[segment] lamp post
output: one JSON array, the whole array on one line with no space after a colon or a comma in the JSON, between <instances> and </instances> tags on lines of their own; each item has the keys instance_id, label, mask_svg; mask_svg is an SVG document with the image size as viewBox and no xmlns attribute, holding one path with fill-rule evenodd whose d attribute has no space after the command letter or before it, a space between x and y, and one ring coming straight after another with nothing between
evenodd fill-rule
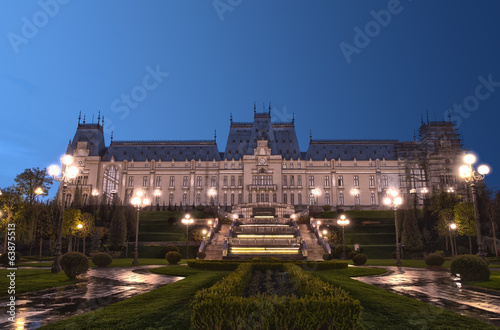
<instances>
[{"instance_id":1,"label":"lamp post","mask_svg":"<svg viewBox=\"0 0 500 330\"><path fill-rule=\"evenodd\" d=\"M341 226L342 228L342 234L343 248L342 259L345 260L346 260L345 246L345 226L349 225L350 221L344 216L346 215L341 215L340 219L337 220L337 224Z\"/></svg>"},{"instance_id":2,"label":"lamp post","mask_svg":"<svg viewBox=\"0 0 500 330\"><path fill-rule=\"evenodd\" d=\"M156 206L159 210L159 198L161 195L161 190L159 189L155 189L154 192Z\"/></svg>"},{"instance_id":3,"label":"lamp post","mask_svg":"<svg viewBox=\"0 0 500 330\"><path fill-rule=\"evenodd\" d=\"M141 208L146 206L150 204L150 202L148 198L144 196L143 192L139 190L137 192L135 197L131 199L131 204L136 208L137 212L136 229L134 255L134 259L132 263L133 265L137 265L139 264L138 259L138 244L139 224L140 212Z\"/></svg>"},{"instance_id":4,"label":"lamp post","mask_svg":"<svg viewBox=\"0 0 500 330\"><path fill-rule=\"evenodd\" d=\"M40 259L42 256L43 235L41 231L40 234L39 253ZM34 192L37 196L38 197L44 193L42 188L41 187L37 187ZM39 206L40 205L36 205L36 213L37 221L39 221ZM39 203L39 200L37 200L37 204Z\"/></svg>"},{"instance_id":5,"label":"lamp post","mask_svg":"<svg viewBox=\"0 0 500 330\"><path fill-rule=\"evenodd\" d=\"M401 265L400 244L399 243L399 231L397 217L397 208L401 205L403 201L396 190L390 190L388 191L388 195L389 197L384 198L384 204L394 209L395 226L396 238L396 265L399 266Z\"/></svg>"},{"instance_id":6,"label":"lamp post","mask_svg":"<svg viewBox=\"0 0 500 330\"><path fill-rule=\"evenodd\" d=\"M213 207L215 204L214 197L215 199L214 195L215 196L217 192L216 191L214 188L211 188L208 193L208 194L210 197L210 202Z\"/></svg>"},{"instance_id":7,"label":"lamp post","mask_svg":"<svg viewBox=\"0 0 500 330\"><path fill-rule=\"evenodd\" d=\"M314 202L317 207L319 203L319 199L320 191L318 189L312 189L311 193L313 194L314 198Z\"/></svg>"},{"instance_id":8,"label":"lamp post","mask_svg":"<svg viewBox=\"0 0 500 330\"><path fill-rule=\"evenodd\" d=\"M54 256L55 256L54 262L51 270L53 274L61 272L61 268L60 264L62 243L62 230L64 218L65 200L65 193L68 183L72 182L73 179L75 179L79 172L79 169L75 166L71 166L74 160L71 155L65 155L61 157L61 162L63 165L64 171L57 165L53 165L49 166L48 170L48 174L52 176L54 180L61 182L62 190L61 197L61 212L59 222L58 234L57 239Z\"/></svg>"},{"instance_id":9,"label":"lamp post","mask_svg":"<svg viewBox=\"0 0 500 330\"><path fill-rule=\"evenodd\" d=\"M77 228L79 231L81 235L81 230L83 227L83 226L81 223L77 225ZM77 246L76 251L79 252L79 241L80 241L77 237Z\"/></svg>"},{"instance_id":10,"label":"lamp post","mask_svg":"<svg viewBox=\"0 0 500 330\"><path fill-rule=\"evenodd\" d=\"M182 223L186 225L186 259L188 259L188 240L189 236L188 235L188 231L189 225L193 223L194 221L194 220L190 218L190 214L186 214L184 218L182 219Z\"/></svg>"},{"instance_id":11,"label":"lamp post","mask_svg":"<svg viewBox=\"0 0 500 330\"><path fill-rule=\"evenodd\" d=\"M456 257L457 255L456 247L455 242L456 244L456 239L454 239L455 235L453 234L452 236L452 230L453 232L457 229L457 225L455 223L451 223L449 226L450 234L450 239L452 250L452 257Z\"/></svg>"},{"instance_id":12,"label":"lamp post","mask_svg":"<svg viewBox=\"0 0 500 330\"><path fill-rule=\"evenodd\" d=\"M482 181L486 175L490 172L490 168L486 165L480 165L477 169L477 173L472 164L476 163L476 156L472 154L466 154L463 160L467 165L460 166L459 171L460 176L468 183L469 183L472 191L472 199L474 210L476 229L477 233L478 255L483 259L485 259L485 255L480 228L478 206L477 206L476 183Z\"/></svg>"},{"instance_id":13,"label":"lamp post","mask_svg":"<svg viewBox=\"0 0 500 330\"><path fill-rule=\"evenodd\" d=\"M456 190L452 187L449 187L447 190L448 193L454 193L455 191Z\"/></svg>"}]
</instances>

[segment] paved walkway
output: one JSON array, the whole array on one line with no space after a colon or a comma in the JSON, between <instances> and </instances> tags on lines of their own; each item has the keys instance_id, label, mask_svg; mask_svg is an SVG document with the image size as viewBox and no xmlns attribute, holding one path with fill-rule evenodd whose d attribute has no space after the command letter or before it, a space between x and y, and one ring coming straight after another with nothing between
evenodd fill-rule
<instances>
[{"instance_id":1,"label":"paved walkway","mask_svg":"<svg viewBox=\"0 0 500 330\"><path fill-rule=\"evenodd\" d=\"M467 286L462 286L458 279L451 276L448 269L408 268L410 267L375 267L387 269L388 273L376 276L354 277L354 279L403 295L417 299L458 313L464 315L478 319L500 326L500 295L491 290L483 290Z\"/></svg>"},{"instance_id":2,"label":"paved walkway","mask_svg":"<svg viewBox=\"0 0 500 330\"><path fill-rule=\"evenodd\" d=\"M148 269L160 267L152 265L122 268L90 268L87 274L88 281L72 285L23 294L16 297L16 323L8 322L6 313L0 316L0 329L35 329L47 324L79 314L87 312L152 290L161 286L175 282L184 278L180 277L152 274ZM0 300L0 305L5 306L9 297Z\"/></svg>"}]
</instances>

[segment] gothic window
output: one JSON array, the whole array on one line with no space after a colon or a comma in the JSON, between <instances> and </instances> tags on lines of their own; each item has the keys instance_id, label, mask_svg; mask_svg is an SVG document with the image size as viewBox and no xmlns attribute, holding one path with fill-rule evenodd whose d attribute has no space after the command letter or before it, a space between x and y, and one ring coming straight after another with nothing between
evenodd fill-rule
<instances>
[{"instance_id":1,"label":"gothic window","mask_svg":"<svg viewBox=\"0 0 500 330\"><path fill-rule=\"evenodd\" d=\"M200 205L201 203L201 196L200 194L196 194L196 205Z\"/></svg>"},{"instance_id":2,"label":"gothic window","mask_svg":"<svg viewBox=\"0 0 500 330\"><path fill-rule=\"evenodd\" d=\"M72 195L70 194L65 194L65 207L68 207L70 204L72 197Z\"/></svg>"},{"instance_id":3,"label":"gothic window","mask_svg":"<svg viewBox=\"0 0 500 330\"><path fill-rule=\"evenodd\" d=\"M252 195L251 192L248 196L248 203L252 203Z\"/></svg>"},{"instance_id":4,"label":"gothic window","mask_svg":"<svg viewBox=\"0 0 500 330\"><path fill-rule=\"evenodd\" d=\"M188 176L184 176L183 179L183 187L188 187Z\"/></svg>"},{"instance_id":5,"label":"gothic window","mask_svg":"<svg viewBox=\"0 0 500 330\"><path fill-rule=\"evenodd\" d=\"M326 205L330 205L330 195L331 194L327 193L325 195L325 201Z\"/></svg>"},{"instance_id":6,"label":"gothic window","mask_svg":"<svg viewBox=\"0 0 500 330\"><path fill-rule=\"evenodd\" d=\"M375 183L374 176L369 176L369 186L371 187L375 186Z\"/></svg>"},{"instance_id":7,"label":"gothic window","mask_svg":"<svg viewBox=\"0 0 500 330\"><path fill-rule=\"evenodd\" d=\"M301 164L300 161L297 165L297 168L300 169L301 168Z\"/></svg>"},{"instance_id":8,"label":"gothic window","mask_svg":"<svg viewBox=\"0 0 500 330\"><path fill-rule=\"evenodd\" d=\"M147 187L148 185L148 176L143 176L143 187Z\"/></svg>"},{"instance_id":9,"label":"gothic window","mask_svg":"<svg viewBox=\"0 0 500 330\"><path fill-rule=\"evenodd\" d=\"M156 187L161 187L162 183L162 178L161 176L157 176L156 179Z\"/></svg>"},{"instance_id":10,"label":"gothic window","mask_svg":"<svg viewBox=\"0 0 500 330\"><path fill-rule=\"evenodd\" d=\"M225 186L225 188L228 184L228 178L229 177L225 176L223 178L223 186Z\"/></svg>"},{"instance_id":11,"label":"gothic window","mask_svg":"<svg viewBox=\"0 0 500 330\"><path fill-rule=\"evenodd\" d=\"M311 205L315 205L315 195L311 193L309 196L309 204Z\"/></svg>"},{"instance_id":12,"label":"gothic window","mask_svg":"<svg viewBox=\"0 0 500 330\"><path fill-rule=\"evenodd\" d=\"M269 195L267 192L264 196L265 198L265 202L269 202Z\"/></svg>"},{"instance_id":13,"label":"gothic window","mask_svg":"<svg viewBox=\"0 0 500 330\"><path fill-rule=\"evenodd\" d=\"M202 185L202 178L201 176L197 176L197 187L201 187Z\"/></svg>"},{"instance_id":14,"label":"gothic window","mask_svg":"<svg viewBox=\"0 0 500 330\"><path fill-rule=\"evenodd\" d=\"M294 177L292 174L290 177L290 186L294 186L295 182L294 181Z\"/></svg>"},{"instance_id":15,"label":"gothic window","mask_svg":"<svg viewBox=\"0 0 500 330\"><path fill-rule=\"evenodd\" d=\"M86 193L85 192L82 196L82 201L83 205L86 205L88 198L88 194Z\"/></svg>"},{"instance_id":16,"label":"gothic window","mask_svg":"<svg viewBox=\"0 0 500 330\"><path fill-rule=\"evenodd\" d=\"M223 198L223 205L226 206L227 206L227 193L224 193Z\"/></svg>"},{"instance_id":17,"label":"gothic window","mask_svg":"<svg viewBox=\"0 0 500 330\"><path fill-rule=\"evenodd\" d=\"M293 162L290 163L290 168L293 169L294 167Z\"/></svg>"},{"instance_id":18,"label":"gothic window","mask_svg":"<svg viewBox=\"0 0 500 330\"><path fill-rule=\"evenodd\" d=\"M119 172L117 167L113 165L107 167L103 175L103 193L105 193L109 199L110 197L111 199L111 193L118 190L119 182Z\"/></svg>"},{"instance_id":19,"label":"gothic window","mask_svg":"<svg viewBox=\"0 0 500 330\"><path fill-rule=\"evenodd\" d=\"M260 195L258 192L256 195L256 203L260 203Z\"/></svg>"},{"instance_id":20,"label":"gothic window","mask_svg":"<svg viewBox=\"0 0 500 330\"><path fill-rule=\"evenodd\" d=\"M324 183L325 187L328 187L330 184L329 176L325 176L324 179Z\"/></svg>"},{"instance_id":21,"label":"gothic window","mask_svg":"<svg viewBox=\"0 0 500 330\"><path fill-rule=\"evenodd\" d=\"M309 185L310 187L314 187L314 176L309 176Z\"/></svg>"},{"instance_id":22,"label":"gothic window","mask_svg":"<svg viewBox=\"0 0 500 330\"><path fill-rule=\"evenodd\" d=\"M301 205L302 205L302 194L300 193L298 193L298 204Z\"/></svg>"},{"instance_id":23,"label":"gothic window","mask_svg":"<svg viewBox=\"0 0 500 330\"><path fill-rule=\"evenodd\" d=\"M128 187L133 187L134 185L134 177L132 176L131 175L128 179Z\"/></svg>"},{"instance_id":24,"label":"gothic window","mask_svg":"<svg viewBox=\"0 0 500 330\"><path fill-rule=\"evenodd\" d=\"M388 182L388 176L384 175L383 178L383 186L386 187L389 185Z\"/></svg>"},{"instance_id":25,"label":"gothic window","mask_svg":"<svg viewBox=\"0 0 500 330\"><path fill-rule=\"evenodd\" d=\"M238 195L238 202L239 204L243 203L243 195L244 194L240 193Z\"/></svg>"},{"instance_id":26,"label":"gothic window","mask_svg":"<svg viewBox=\"0 0 500 330\"><path fill-rule=\"evenodd\" d=\"M231 176L231 186L235 186L235 176Z\"/></svg>"},{"instance_id":27,"label":"gothic window","mask_svg":"<svg viewBox=\"0 0 500 330\"><path fill-rule=\"evenodd\" d=\"M342 187L344 185L343 182L343 177L344 176L340 175L338 177L338 186Z\"/></svg>"},{"instance_id":28,"label":"gothic window","mask_svg":"<svg viewBox=\"0 0 500 330\"><path fill-rule=\"evenodd\" d=\"M277 194L275 193L273 193L273 203L277 203Z\"/></svg>"},{"instance_id":29,"label":"gothic window","mask_svg":"<svg viewBox=\"0 0 500 330\"><path fill-rule=\"evenodd\" d=\"M302 186L302 177L300 174L297 179L297 184L298 186Z\"/></svg>"},{"instance_id":30,"label":"gothic window","mask_svg":"<svg viewBox=\"0 0 500 330\"><path fill-rule=\"evenodd\" d=\"M217 179L216 176L212 176L211 179L211 185L212 187L216 187L216 183Z\"/></svg>"},{"instance_id":31,"label":"gothic window","mask_svg":"<svg viewBox=\"0 0 500 330\"><path fill-rule=\"evenodd\" d=\"M288 203L287 196L287 195L285 192L283 195L283 203L286 203L284 204Z\"/></svg>"},{"instance_id":32,"label":"gothic window","mask_svg":"<svg viewBox=\"0 0 500 330\"><path fill-rule=\"evenodd\" d=\"M283 186L287 186L287 177L285 174L283 177Z\"/></svg>"},{"instance_id":33,"label":"gothic window","mask_svg":"<svg viewBox=\"0 0 500 330\"><path fill-rule=\"evenodd\" d=\"M185 192L183 195L182 202L182 204L186 206L187 204L188 206L188 196Z\"/></svg>"},{"instance_id":34,"label":"gothic window","mask_svg":"<svg viewBox=\"0 0 500 330\"><path fill-rule=\"evenodd\" d=\"M355 196L355 205L360 205L360 196L361 195L357 194Z\"/></svg>"},{"instance_id":35,"label":"gothic window","mask_svg":"<svg viewBox=\"0 0 500 330\"><path fill-rule=\"evenodd\" d=\"M295 205L295 197L294 193L291 193L290 196L290 204Z\"/></svg>"},{"instance_id":36,"label":"gothic window","mask_svg":"<svg viewBox=\"0 0 500 330\"><path fill-rule=\"evenodd\" d=\"M359 176L355 175L353 178L353 185L355 186L359 186Z\"/></svg>"},{"instance_id":37,"label":"gothic window","mask_svg":"<svg viewBox=\"0 0 500 330\"><path fill-rule=\"evenodd\" d=\"M238 186L242 186L243 184L242 185L243 177L242 176L238 176Z\"/></svg>"},{"instance_id":38,"label":"gothic window","mask_svg":"<svg viewBox=\"0 0 500 330\"><path fill-rule=\"evenodd\" d=\"M375 193L372 192L370 196L371 205L375 205L376 200L375 199Z\"/></svg>"},{"instance_id":39,"label":"gothic window","mask_svg":"<svg viewBox=\"0 0 500 330\"><path fill-rule=\"evenodd\" d=\"M230 200L231 205L234 205L235 203L235 197L234 193L231 193Z\"/></svg>"},{"instance_id":40,"label":"gothic window","mask_svg":"<svg viewBox=\"0 0 500 330\"><path fill-rule=\"evenodd\" d=\"M339 205L344 205L344 195L345 194L341 193L339 195Z\"/></svg>"}]
</instances>

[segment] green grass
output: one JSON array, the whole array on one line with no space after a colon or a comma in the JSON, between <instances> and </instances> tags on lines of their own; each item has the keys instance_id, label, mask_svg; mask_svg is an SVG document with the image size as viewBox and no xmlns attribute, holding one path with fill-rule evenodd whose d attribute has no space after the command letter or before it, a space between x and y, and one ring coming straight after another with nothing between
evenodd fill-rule
<instances>
[{"instance_id":1,"label":"green grass","mask_svg":"<svg viewBox=\"0 0 500 330\"><path fill-rule=\"evenodd\" d=\"M395 259L368 259L366 265L367 266L396 266L396 262ZM402 265L403 267L407 267L424 268L428 267L424 260L418 260L402 259ZM445 268L449 268L451 264L451 260L446 260L444 264L441 267ZM352 264L352 260L349 260L350 264Z\"/></svg>"},{"instance_id":2,"label":"green grass","mask_svg":"<svg viewBox=\"0 0 500 330\"><path fill-rule=\"evenodd\" d=\"M466 283L472 285L481 287L489 289L500 290L500 271L491 271L490 277L490 281L478 282L474 282Z\"/></svg>"},{"instance_id":3,"label":"green grass","mask_svg":"<svg viewBox=\"0 0 500 330\"><path fill-rule=\"evenodd\" d=\"M139 265L168 265L168 263L165 259L155 258L139 258ZM133 266L132 264L133 258L121 258L119 259L113 259L112 263L106 267L129 267ZM48 262L32 263L22 263L18 264L18 267L52 267L52 261ZM186 259L182 259L179 264L186 264ZM95 267L97 266L90 261L90 267Z\"/></svg>"},{"instance_id":4,"label":"green grass","mask_svg":"<svg viewBox=\"0 0 500 330\"><path fill-rule=\"evenodd\" d=\"M340 286L350 293L353 297L359 300L364 309L362 314L361 323L364 329L461 329L498 329L492 325L445 310L420 301L393 293L349 278L349 276L356 276L358 270L367 268L347 268L349 269L318 271L314 273L324 280Z\"/></svg>"},{"instance_id":5,"label":"green grass","mask_svg":"<svg viewBox=\"0 0 500 330\"><path fill-rule=\"evenodd\" d=\"M64 272L53 274L50 269L18 269L16 272L16 289L15 287L16 294L20 294L54 287L70 285L79 282L74 280L70 282ZM9 279L6 275L10 273L10 271L2 269L0 272L0 288L1 286L0 296L8 296Z\"/></svg>"},{"instance_id":6,"label":"green grass","mask_svg":"<svg viewBox=\"0 0 500 330\"><path fill-rule=\"evenodd\" d=\"M158 329L189 329L191 313L190 302L196 291L210 286L230 272L224 271L205 271L192 269L182 266L170 266L160 269L156 269L155 273L181 276L190 275L182 280L159 288L155 290L91 312L69 318L49 325L41 329Z\"/></svg>"}]
</instances>

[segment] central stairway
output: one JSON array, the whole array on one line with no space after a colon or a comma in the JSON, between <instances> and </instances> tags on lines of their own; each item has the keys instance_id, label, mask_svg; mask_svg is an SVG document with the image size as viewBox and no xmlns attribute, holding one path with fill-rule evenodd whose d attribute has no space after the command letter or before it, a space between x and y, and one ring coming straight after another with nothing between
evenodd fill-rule
<instances>
[{"instance_id":1,"label":"central stairway","mask_svg":"<svg viewBox=\"0 0 500 330\"><path fill-rule=\"evenodd\" d=\"M260 203L256 204L249 204L239 205L233 208L232 212L233 220L231 227L224 242L222 254L224 259L250 259L256 257L276 257L280 259L298 260L307 259L307 250L299 231L296 223L293 218L294 212L293 206L287 204L267 203Z\"/></svg>"}]
</instances>

